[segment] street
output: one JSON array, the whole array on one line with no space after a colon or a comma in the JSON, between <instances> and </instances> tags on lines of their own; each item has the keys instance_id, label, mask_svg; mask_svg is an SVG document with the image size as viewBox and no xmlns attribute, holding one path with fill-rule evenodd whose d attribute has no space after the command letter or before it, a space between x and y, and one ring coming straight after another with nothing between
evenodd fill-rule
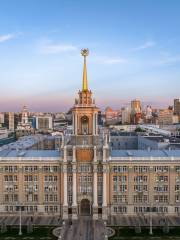
<instances>
[{"instance_id":1,"label":"street","mask_svg":"<svg viewBox=\"0 0 180 240\"><path fill-rule=\"evenodd\" d=\"M77 220L73 220L73 222L72 226L67 225L65 229L64 236L64 238L62 239L69 240L103 240L104 234L104 226L102 221L98 220L92 220L92 218L88 216L89 217L82 216L84 217L81 217Z\"/></svg>"}]
</instances>

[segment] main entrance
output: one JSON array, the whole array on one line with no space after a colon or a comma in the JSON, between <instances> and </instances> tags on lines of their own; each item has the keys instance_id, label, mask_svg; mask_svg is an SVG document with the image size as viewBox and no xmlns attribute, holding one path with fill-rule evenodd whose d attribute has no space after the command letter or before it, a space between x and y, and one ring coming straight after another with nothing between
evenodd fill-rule
<instances>
[{"instance_id":1,"label":"main entrance","mask_svg":"<svg viewBox=\"0 0 180 240\"><path fill-rule=\"evenodd\" d=\"M90 201L87 199L82 199L80 205L80 214L84 216L87 216L91 214L91 210Z\"/></svg>"}]
</instances>

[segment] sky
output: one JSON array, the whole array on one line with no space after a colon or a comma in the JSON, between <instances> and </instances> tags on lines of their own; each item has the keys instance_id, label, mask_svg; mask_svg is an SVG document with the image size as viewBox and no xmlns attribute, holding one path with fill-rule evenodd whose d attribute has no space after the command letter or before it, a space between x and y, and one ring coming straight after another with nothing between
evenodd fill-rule
<instances>
[{"instance_id":1,"label":"sky","mask_svg":"<svg viewBox=\"0 0 180 240\"><path fill-rule=\"evenodd\" d=\"M0 0L0 111L20 111L23 105L27 105L30 111L41 111L52 112L67 111L74 104L74 100L77 96L78 90L82 88L82 81L83 59L80 53L81 48L88 48L90 52L87 61L87 66L89 87L93 92L96 101L96 105L103 109L107 106L118 109L129 104L131 100L137 98L141 100L144 106L149 103L153 107L166 107L173 104L173 98L180 98L180 0L84 0L33 0L29 1L19 0Z\"/></svg>"}]
</instances>

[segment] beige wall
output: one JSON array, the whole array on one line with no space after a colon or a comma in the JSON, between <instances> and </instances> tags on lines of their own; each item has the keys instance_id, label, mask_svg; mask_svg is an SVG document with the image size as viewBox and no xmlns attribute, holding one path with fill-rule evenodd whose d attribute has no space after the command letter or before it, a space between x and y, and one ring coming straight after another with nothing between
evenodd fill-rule
<instances>
[{"instance_id":1,"label":"beige wall","mask_svg":"<svg viewBox=\"0 0 180 240\"><path fill-rule=\"evenodd\" d=\"M180 205L180 175L180 171L176 169L180 168L179 159L169 160L157 159L152 161L151 159L140 162L139 160L133 160L131 157L131 160L117 160L113 162L113 160L104 163L107 167L107 207L109 209L108 214L121 214L122 210L126 214L136 214L136 211L145 211L140 208L155 207L163 209L167 208L167 214L176 214L177 209ZM34 214L51 215L61 215L63 204L63 194L64 190L62 166L64 161L60 158L49 159L45 158L29 160L21 158L12 160L10 159L1 158L0 165L1 174L0 175L0 211L4 214L17 214L17 212L13 212L13 205L15 211L16 202L18 201L25 206L29 208L29 213L26 214L32 214L31 208L34 206L38 210L34 210ZM89 163L92 167L92 171L84 175L88 175L92 177L92 189L94 185L93 180L93 162ZM78 192L80 182L79 180L83 173L78 172L77 176L77 190ZM82 194L78 193L77 196L78 203L82 199L87 197ZM27 185L35 187L37 184L37 191L25 189ZM33 171L25 172L25 168L27 166L36 168ZM80 164L83 164L87 162L76 162L76 169L79 171ZM53 188L54 186L58 190L46 191L45 187ZM29 197L29 201L27 201L27 194L34 196L37 195L34 200ZM88 193L89 197L93 203L93 188L92 193ZM114 179L117 179L117 190L114 189L115 182ZM26 183L25 178L30 175L30 181ZM31 182L31 175L36 180ZM98 173L98 176L102 176L102 173ZM116 166L117 172L113 170ZM10 177L9 181L5 181ZM16 199L16 195L18 195L18 199ZM68 173L68 176L73 174ZM54 181L51 180L55 177ZM15 168L13 173L13 167ZM13 188L18 188L17 190Z\"/></svg>"}]
</instances>

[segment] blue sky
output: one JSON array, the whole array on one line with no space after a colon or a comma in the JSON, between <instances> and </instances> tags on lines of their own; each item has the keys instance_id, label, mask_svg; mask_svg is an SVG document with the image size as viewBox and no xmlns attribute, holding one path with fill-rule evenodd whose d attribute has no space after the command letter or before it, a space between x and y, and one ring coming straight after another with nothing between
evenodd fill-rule
<instances>
[{"instance_id":1,"label":"blue sky","mask_svg":"<svg viewBox=\"0 0 180 240\"><path fill-rule=\"evenodd\" d=\"M180 0L100 0L92 1L34 0L28 1L20 0L0 0L0 111L15 111L20 110L22 105L26 104L33 111L56 111L67 110L73 103L82 82L82 66L83 60L79 53L81 48L88 47L90 51L88 59L88 75L89 85L94 94L97 105L103 108L108 105L117 109L129 103L131 99L138 98L145 104L150 104L155 107L165 107L173 103L173 98L180 98Z\"/></svg>"}]
</instances>

